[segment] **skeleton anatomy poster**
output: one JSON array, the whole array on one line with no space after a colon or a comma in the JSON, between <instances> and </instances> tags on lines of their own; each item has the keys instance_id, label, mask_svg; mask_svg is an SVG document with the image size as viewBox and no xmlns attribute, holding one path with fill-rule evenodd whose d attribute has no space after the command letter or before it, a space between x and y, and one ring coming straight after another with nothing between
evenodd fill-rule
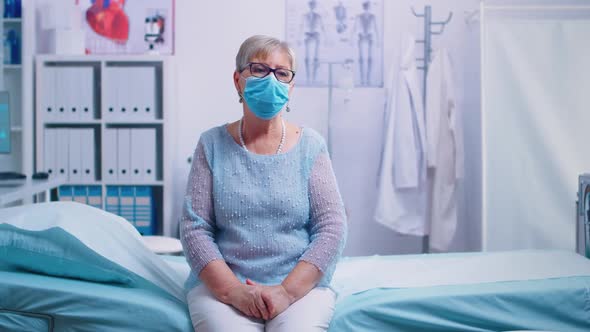
<instances>
[{"instance_id":1,"label":"skeleton anatomy poster","mask_svg":"<svg viewBox=\"0 0 590 332\"><path fill-rule=\"evenodd\" d=\"M381 87L383 83L383 53L382 49L383 41L383 5L382 0L363 1L359 0L311 0L307 1L295 0L287 0L286 11L286 39L295 50L297 54L298 64L296 81L299 86L326 86L329 82L329 67L332 62L333 77L342 71L342 67L352 68L355 86L364 87ZM339 77L335 77L333 81L338 81Z\"/></svg>"}]
</instances>

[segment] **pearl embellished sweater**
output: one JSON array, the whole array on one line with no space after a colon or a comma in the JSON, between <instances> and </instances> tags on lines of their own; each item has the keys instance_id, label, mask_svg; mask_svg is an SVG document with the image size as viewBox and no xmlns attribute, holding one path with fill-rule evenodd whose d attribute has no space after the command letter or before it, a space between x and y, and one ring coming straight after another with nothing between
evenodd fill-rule
<instances>
[{"instance_id":1,"label":"pearl embellished sweater","mask_svg":"<svg viewBox=\"0 0 590 332\"><path fill-rule=\"evenodd\" d=\"M198 275L210 261L223 259L242 283L247 278L264 285L280 284L300 260L316 266L324 274L317 286L329 286L334 269L343 249L347 230L344 209L324 140L318 133L308 128L304 129L296 145L286 152L273 155L260 155L247 151L235 141L224 125L210 129L202 134L195 150L188 182L183 212L180 222L181 238L186 258L192 270L187 286L192 287L199 283Z\"/></svg>"}]
</instances>

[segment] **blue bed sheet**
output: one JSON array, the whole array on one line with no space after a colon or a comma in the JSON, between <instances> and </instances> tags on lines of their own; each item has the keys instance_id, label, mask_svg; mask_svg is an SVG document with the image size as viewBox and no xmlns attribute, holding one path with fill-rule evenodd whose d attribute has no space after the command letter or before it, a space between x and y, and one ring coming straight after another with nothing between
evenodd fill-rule
<instances>
[{"instance_id":1,"label":"blue bed sheet","mask_svg":"<svg viewBox=\"0 0 590 332\"><path fill-rule=\"evenodd\" d=\"M25 313L18 311L0 309L0 331L39 332L48 332L52 331L52 320L50 316Z\"/></svg>"},{"instance_id":2,"label":"blue bed sheet","mask_svg":"<svg viewBox=\"0 0 590 332\"><path fill-rule=\"evenodd\" d=\"M395 289L373 289L346 297L337 304L329 332L387 331L391 332L422 331L438 332L447 331L477 331L544 330L569 332L590 331L590 277L569 277L550 279L502 282L466 285L441 286Z\"/></svg>"},{"instance_id":3,"label":"blue bed sheet","mask_svg":"<svg viewBox=\"0 0 590 332\"><path fill-rule=\"evenodd\" d=\"M76 331L193 331L186 305L169 297L146 289L122 287L118 285L96 283L78 280L52 277L17 271L8 271L4 269L0 274L0 326L19 326L28 322L20 320L25 316L48 317L53 331L67 332ZM43 319L31 323L44 324ZM37 331L45 331L44 327Z\"/></svg>"},{"instance_id":4,"label":"blue bed sheet","mask_svg":"<svg viewBox=\"0 0 590 332\"><path fill-rule=\"evenodd\" d=\"M364 331L500 331L519 330L590 331L590 276L575 276L534 280L401 288L376 288L339 299L329 332ZM185 305L171 297L148 289L128 288L112 284L102 284L70 279L57 278L16 271L10 271L0 265L0 331L4 326L39 326L35 331L46 331L45 326L50 326L49 331L192 331L189 313ZM181 275L188 275L189 268L183 257L170 257L162 256L171 267ZM425 257L383 257L378 259L389 260L425 259L430 261L453 257L457 255L434 255ZM359 277L355 282L362 283L367 281ZM478 253L473 255L489 255ZM361 261L366 259L354 258Z\"/></svg>"}]
</instances>

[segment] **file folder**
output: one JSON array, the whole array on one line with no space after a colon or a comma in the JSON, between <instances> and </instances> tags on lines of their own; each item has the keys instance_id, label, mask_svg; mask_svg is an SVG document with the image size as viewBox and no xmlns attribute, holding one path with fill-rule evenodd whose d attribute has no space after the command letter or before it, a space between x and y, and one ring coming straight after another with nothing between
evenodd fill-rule
<instances>
[{"instance_id":1,"label":"file folder","mask_svg":"<svg viewBox=\"0 0 590 332\"><path fill-rule=\"evenodd\" d=\"M103 157L103 171L102 176L105 181L111 182L115 182L118 177L118 171L117 160L118 152L117 133L117 129L109 128L104 129L104 146L102 147Z\"/></svg>"},{"instance_id":2,"label":"file folder","mask_svg":"<svg viewBox=\"0 0 590 332\"><path fill-rule=\"evenodd\" d=\"M118 151L117 155L118 181L121 182L129 182L131 178L130 174L131 158L131 129L123 128L119 128L117 131L117 145Z\"/></svg>"},{"instance_id":3,"label":"file folder","mask_svg":"<svg viewBox=\"0 0 590 332\"><path fill-rule=\"evenodd\" d=\"M81 144L81 133L82 129L69 129L69 146L68 150L69 160L68 158L69 174L68 181L71 183L81 183L82 178L81 173L82 173L81 168L82 165L81 160L82 149Z\"/></svg>"},{"instance_id":4,"label":"file folder","mask_svg":"<svg viewBox=\"0 0 590 332\"><path fill-rule=\"evenodd\" d=\"M56 154L56 166L59 175L69 177L69 166L68 168L69 160L69 152L68 154L70 137L69 136L69 130L62 128L60 129L56 129L57 137L56 141L57 143L55 148Z\"/></svg>"},{"instance_id":5,"label":"file folder","mask_svg":"<svg viewBox=\"0 0 590 332\"><path fill-rule=\"evenodd\" d=\"M108 186L106 187L105 210L108 212L118 215L120 215L120 206L119 187L117 186Z\"/></svg>"},{"instance_id":6,"label":"file folder","mask_svg":"<svg viewBox=\"0 0 590 332\"><path fill-rule=\"evenodd\" d=\"M73 199L73 190L72 186L71 186L63 185L65 186L60 186L58 190L58 200L61 201L72 201Z\"/></svg>"},{"instance_id":7,"label":"file folder","mask_svg":"<svg viewBox=\"0 0 590 332\"><path fill-rule=\"evenodd\" d=\"M56 114L57 110L55 106L55 86L56 82L55 77L55 68L50 66L43 66L42 69L42 73L40 73L39 87L40 97L40 106L43 112L44 117L45 121L51 122L56 120Z\"/></svg>"},{"instance_id":8,"label":"file folder","mask_svg":"<svg viewBox=\"0 0 590 332\"><path fill-rule=\"evenodd\" d=\"M134 211L135 199L135 191L133 186L120 186L120 216L124 218L134 225L135 223Z\"/></svg>"},{"instance_id":9,"label":"file folder","mask_svg":"<svg viewBox=\"0 0 590 332\"><path fill-rule=\"evenodd\" d=\"M102 209L102 187L100 186L88 186L88 196L87 200L89 205L99 209Z\"/></svg>"},{"instance_id":10,"label":"file folder","mask_svg":"<svg viewBox=\"0 0 590 332\"><path fill-rule=\"evenodd\" d=\"M44 168L43 166L44 171L51 175L56 173L56 148L57 144L56 139L56 129L46 128L44 130L44 145L43 156Z\"/></svg>"},{"instance_id":11,"label":"file folder","mask_svg":"<svg viewBox=\"0 0 590 332\"><path fill-rule=\"evenodd\" d=\"M73 189L73 199L74 201L79 203L86 204L88 203L87 199L88 195L86 186L74 186Z\"/></svg>"},{"instance_id":12,"label":"file folder","mask_svg":"<svg viewBox=\"0 0 590 332\"><path fill-rule=\"evenodd\" d=\"M156 229L154 219L154 214L153 197L152 188L148 186L136 186L135 189L135 225L140 234L145 235L153 235L156 233Z\"/></svg>"},{"instance_id":13,"label":"file folder","mask_svg":"<svg viewBox=\"0 0 590 332\"><path fill-rule=\"evenodd\" d=\"M94 129L80 129L80 140L82 148L81 151L81 182L90 182L95 180L95 168L96 170L95 153Z\"/></svg>"}]
</instances>

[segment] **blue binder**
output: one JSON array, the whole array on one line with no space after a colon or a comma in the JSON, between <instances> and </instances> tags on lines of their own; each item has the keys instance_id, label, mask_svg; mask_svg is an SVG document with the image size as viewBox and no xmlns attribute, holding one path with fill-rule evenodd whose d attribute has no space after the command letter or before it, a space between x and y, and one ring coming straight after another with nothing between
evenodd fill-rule
<instances>
[{"instance_id":1,"label":"blue binder","mask_svg":"<svg viewBox=\"0 0 590 332\"><path fill-rule=\"evenodd\" d=\"M121 186L119 191L120 203L120 213L119 215L135 225L134 207L135 203L135 187L131 186Z\"/></svg>"},{"instance_id":2,"label":"blue binder","mask_svg":"<svg viewBox=\"0 0 590 332\"><path fill-rule=\"evenodd\" d=\"M73 190L72 186L60 186L58 190L58 200L61 201L72 201L73 199Z\"/></svg>"},{"instance_id":3,"label":"blue binder","mask_svg":"<svg viewBox=\"0 0 590 332\"><path fill-rule=\"evenodd\" d=\"M119 187L117 186L107 186L106 192L105 205L105 210L108 212L118 215L120 215L120 206L119 191Z\"/></svg>"},{"instance_id":4,"label":"blue binder","mask_svg":"<svg viewBox=\"0 0 590 332\"><path fill-rule=\"evenodd\" d=\"M85 186L74 186L73 189L73 200L79 203L86 204L88 203L87 198L88 194L87 193L87 187Z\"/></svg>"},{"instance_id":5,"label":"blue binder","mask_svg":"<svg viewBox=\"0 0 590 332\"><path fill-rule=\"evenodd\" d=\"M143 235L154 235L156 231L154 216L153 192L151 187L147 186L136 186L135 189L135 225L138 231Z\"/></svg>"},{"instance_id":6,"label":"blue binder","mask_svg":"<svg viewBox=\"0 0 590 332\"><path fill-rule=\"evenodd\" d=\"M102 187L100 186L89 186L88 189L88 195L87 200L89 205L94 207L97 208L102 209Z\"/></svg>"}]
</instances>

